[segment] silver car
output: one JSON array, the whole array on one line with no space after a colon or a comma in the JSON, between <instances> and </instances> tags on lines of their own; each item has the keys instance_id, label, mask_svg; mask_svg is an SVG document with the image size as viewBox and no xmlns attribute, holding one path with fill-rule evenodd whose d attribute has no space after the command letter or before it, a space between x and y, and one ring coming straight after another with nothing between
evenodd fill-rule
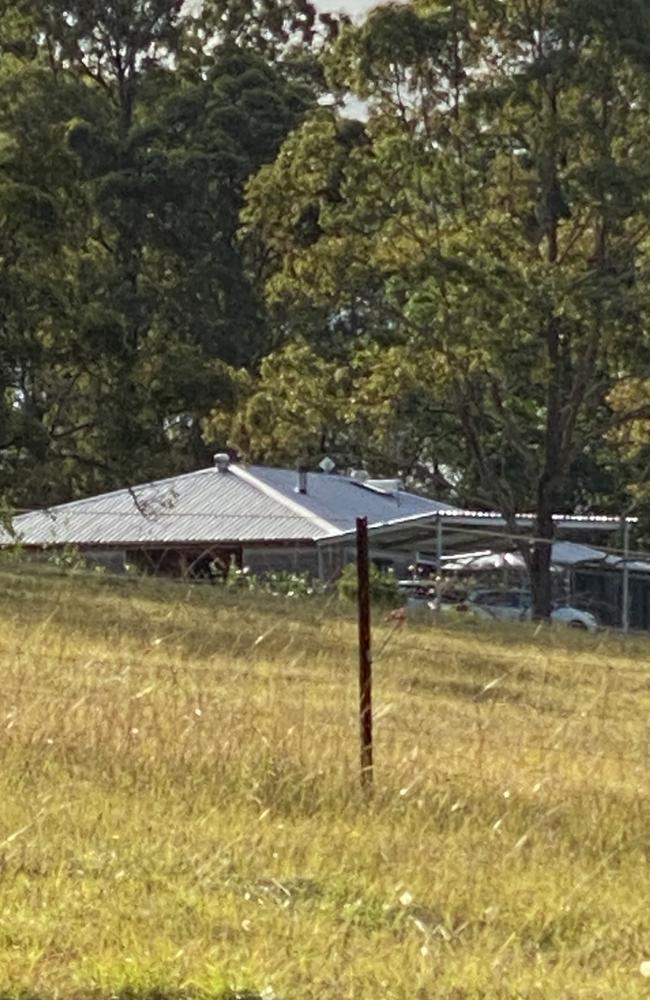
<instances>
[{"instance_id":1,"label":"silver car","mask_svg":"<svg viewBox=\"0 0 650 1000\"><path fill-rule=\"evenodd\" d=\"M495 590L476 590L469 595L469 605L483 617L506 621L530 621L532 616L531 611L532 599L529 591L521 590ZM594 615L589 612L574 607L555 604L551 614L551 621L556 624L562 624L577 629L593 632L599 631L599 624Z\"/></svg>"}]
</instances>

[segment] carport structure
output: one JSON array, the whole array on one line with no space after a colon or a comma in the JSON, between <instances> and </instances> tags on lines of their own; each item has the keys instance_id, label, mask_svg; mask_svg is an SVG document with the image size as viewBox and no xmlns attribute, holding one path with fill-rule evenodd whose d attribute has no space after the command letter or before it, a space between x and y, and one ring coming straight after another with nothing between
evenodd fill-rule
<instances>
[{"instance_id":1,"label":"carport structure","mask_svg":"<svg viewBox=\"0 0 650 1000\"><path fill-rule=\"evenodd\" d=\"M445 563L468 553L487 549L505 552L534 541L535 514L518 514L512 523L498 513L451 508L431 513L401 518L369 525L368 531L371 548L374 555L409 550L414 564L429 563L437 570L443 568ZM622 547L617 552L615 561L622 574L621 623L624 631L629 631L630 609L630 572L637 560L630 552L630 532L639 519L626 516L556 514L554 520L557 540L579 539L585 549L584 563L574 561L574 565L594 565L593 545L609 541L618 532L622 537ZM319 545L324 563L332 575L337 565L349 560L354 541L354 531L321 539Z\"/></svg>"}]
</instances>

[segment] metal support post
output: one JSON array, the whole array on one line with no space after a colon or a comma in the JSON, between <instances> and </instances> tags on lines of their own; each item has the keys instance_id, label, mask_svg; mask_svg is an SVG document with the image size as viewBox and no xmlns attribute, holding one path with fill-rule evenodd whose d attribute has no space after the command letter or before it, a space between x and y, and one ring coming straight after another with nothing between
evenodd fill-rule
<instances>
[{"instance_id":1,"label":"metal support post","mask_svg":"<svg viewBox=\"0 0 650 1000\"><path fill-rule=\"evenodd\" d=\"M436 597L435 601L436 611L440 612L442 601L443 582L442 571L443 549L444 544L443 537L443 525L441 516L438 515L436 521Z\"/></svg>"},{"instance_id":2,"label":"metal support post","mask_svg":"<svg viewBox=\"0 0 650 1000\"><path fill-rule=\"evenodd\" d=\"M371 792L373 783L372 678L369 568L368 527L366 518L358 518L356 522L358 594L359 677L359 699L361 786L364 791Z\"/></svg>"},{"instance_id":3,"label":"metal support post","mask_svg":"<svg viewBox=\"0 0 650 1000\"><path fill-rule=\"evenodd\" d=\"M624 555L622 589L622 629L626 635L630 629L630 597L629 574L630 534L630 524L627 518L625 518L623 528L623 551Z\"/></svg>"}]
</instances>

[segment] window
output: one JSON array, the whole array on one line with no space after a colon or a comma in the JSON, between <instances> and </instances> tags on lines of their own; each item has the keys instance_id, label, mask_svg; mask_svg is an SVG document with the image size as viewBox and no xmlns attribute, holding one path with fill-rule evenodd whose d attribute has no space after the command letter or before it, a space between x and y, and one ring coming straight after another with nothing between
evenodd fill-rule
<instances>
[{"instance_id":1,"label":"window","mask_svg":"<svg viewBox=\"0 0 650 1000\"><path fill-rule=\"evenodd\" d=\"M526 607L522 600L522 595L516 591L486 591L475 596L474 603L480 606L495 607L518 608L522 606Z\"/></svg>"}]
</instances>

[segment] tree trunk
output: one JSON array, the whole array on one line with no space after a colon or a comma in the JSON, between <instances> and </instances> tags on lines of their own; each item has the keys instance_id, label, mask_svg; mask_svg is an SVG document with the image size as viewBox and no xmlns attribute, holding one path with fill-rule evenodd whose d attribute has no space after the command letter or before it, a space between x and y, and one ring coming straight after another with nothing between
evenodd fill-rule
<instances>
[{"instance_id":1,"label":"tree trunk","mask_svg":"<svg viewBox=\"0 0 650 1000\"><path fill-rule=\"evenodd\" d=\"M552 576L551 572L555 506L557 499L557 487L564 470L560 469L562 440L563 364L561 354L560 324L552 306L543 333L546 346L548 371L543 469L538 482L535 529L529 569L532 601L532 618L536 621L549 621L552 609ZM554 79L550 76L545 89L545 114L548 133L547 146L539 157L540 205L546 236L546 260L550 274L557 265L559 253L558 178L557 122L558 106Z\"/></svg>"},{"instance_id":2,"label":"tree trunk","mask_svg":"<svg viewBox=\"0 0 650 1000\"><path fill-rule=\"evenodd\" d=\"M544 465L537 484L534 538L532 545L529 570L532 598L532 620L549 620L552 608L552 547L555 531L554 518L558 497L558 490L565 472L562 450L562 401L563 400L558 321L552 316L547 325L546 338L549 366L546 407L546 422L544 446Z\"/></svg>"},{"instance_id":3,"label":"tree trunk","mask_svg":"<svg viewBox=\"0 0 650 1000\"><path fill-rule=\"evenodd\" d=\"M532 600L532 618L537 621L546 621L550 619L552 608L552 545L554 537L553 500L547 491L542 488L538 498L537 513L535 525L535 538L532 548L529 571Z\"/></svg>"}]
</instances>

